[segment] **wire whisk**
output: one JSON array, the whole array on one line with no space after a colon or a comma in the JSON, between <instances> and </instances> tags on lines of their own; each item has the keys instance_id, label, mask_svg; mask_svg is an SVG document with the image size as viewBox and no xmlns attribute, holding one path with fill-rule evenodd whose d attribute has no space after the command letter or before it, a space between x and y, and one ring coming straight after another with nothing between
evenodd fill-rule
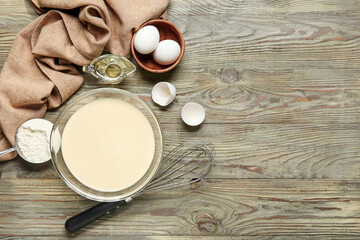
<instances>
[{"instance_id":1,"label":"wire whisk","mask_svg":"<svg viewBox=\"0 0 360 240\"><path fill-rule=\"evenodd\" d=\"M186 185L199 181L209 173L212 167L214 159L214 148L212 144L208 144L198 141L189 141L179 145L163 158L161 164L160 168L152 181L141 191L133 195L132 198L150 192L164 189Z\"/></svg>"},{"instance_id":2,"label":"wire whisk","mask_svg":"<svg viewBox=\"0 0 360 240\"><path fill-rule=\"evenodd\" d=\"M65 227L67 231L73 233L108 213L112 210L121 206L129 202L134 198L143 194L160 190L183 186L199 181L205 177L211 170L215 157L214 146L200 141L188 141L179 145L175 148L162 159L159 169L152 181L151 181L140 191L118 202L111 202L101 203L68 219L65 223Z\"/></svg>"}]
</instances>

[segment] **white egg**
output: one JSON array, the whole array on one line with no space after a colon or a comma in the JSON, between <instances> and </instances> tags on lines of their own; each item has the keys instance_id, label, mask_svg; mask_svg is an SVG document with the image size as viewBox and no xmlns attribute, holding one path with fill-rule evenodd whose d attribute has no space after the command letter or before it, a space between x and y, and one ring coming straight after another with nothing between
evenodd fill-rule
<instances>
[{"instance_id":1,"label":"white egg","mask_svg":"<svg viewBox=\"0 0 360 240\"><path fill-rule=\"evenodd\" d=\"M173 63L177 60L179 56L181 51L180 46L176 41L170 40L162 40L158 45L156 49L153 54L154 60L158 63L162 65L168 65Z\"/></svg>"},{"instance_id":2,"label":"white egg","mask_svg":"<svg viewBox=\"0 0 360 240\"><path fill-rule=\"evenodd\" d=\"M159 82L153 87L152 92L152 98L154 102L161 106L166 106L170 104L175 98L176 94L176 89L174 85L170 83L166 82Z\"/></svg>"},{"instance_id":3,"label":"white egg","mask_svg":"<svg viewBox=\"0 0 360 240\"><path fill-rule=\"evenodd\" d=\"M154 51L157 47L159 43L160 37L160 36L159 32L157 28L151 25L149 25L142 28L135 34L134 41L134 46L136 50L137 51L142 54L148 54Z\"/></svg>"},{"instance_id":4,"label":"white egg","mask_svg":"<svg viewBox=\"0 0 360 240\"><path fill-rule=\"evenodd\" d=\"M200 104L192 102L188 102L190 103L185 104L182 109L181 114L182 119L187 125L192 126L196 126L200 124L204 121L205 117L205 110Z\"/></svg>"}]
</instances>

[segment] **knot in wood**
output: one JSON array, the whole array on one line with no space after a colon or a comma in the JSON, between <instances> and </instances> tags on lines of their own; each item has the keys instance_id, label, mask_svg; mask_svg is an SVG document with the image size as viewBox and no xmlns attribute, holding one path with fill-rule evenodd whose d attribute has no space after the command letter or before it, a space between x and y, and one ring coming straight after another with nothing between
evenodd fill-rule
<instances>
[{"instance_id":1,"label":"knot in wood","mask_svg":"<svg viewBox=\"0 0 360 240\"><path fill-rule=\"evenodd\" d=\"M229 83L233 83L240 80L240 74L237 70L233 69L221 69L219 75L219 77L222 82Z\"/></svg>"},{"instance_id":2,"label":"knot in wood","mask_svg":"<svg viewBox=\"0 0 360 240\"><path fill-rule=\"evenodd\" d=\"M197 228L202 232L212 233L216 233L218 231L219 225L219 221L212 216L206 216L202 215L197 217L196 222Z\"/></svg>"}]
</instances>

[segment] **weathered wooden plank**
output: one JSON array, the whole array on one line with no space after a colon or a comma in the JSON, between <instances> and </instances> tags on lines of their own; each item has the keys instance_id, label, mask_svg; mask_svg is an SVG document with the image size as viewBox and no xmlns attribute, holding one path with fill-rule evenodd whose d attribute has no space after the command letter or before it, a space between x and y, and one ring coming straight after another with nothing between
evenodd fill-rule
<instances>
[{"instance_id":1,"label":"weathered wooden plank","mask_svg":"<svg viewBox=\"0 0 360 240\"><path fill-rule=\"evenodd\" d=\"M360 13L356 10L360 7L358 0L348 0L344 5L342 1L314 0L305 0L301 1L291 0L283 0L279 1L271 0L249 0L245 1L231 0L201 0L194 2L190 0L172 0L168 8L170 12L174 13L175 16L184 15L217 15L227 13L240 12L250 14L252 13L258 15L273 13L282 14L293 14L301 12L315 12L322 13L326 12L335 13L335 12L342 13L342 12L349 13L353 15L357 15Z\"/></svg>"},{"instance_id":2,"label":"weathered wooden plank","mask_svg":"<svg viewBox=\"0 0 360 240\"><path fill-rule=\"evenodd\" d=\"M136 93L152 107L157 115L163 123L174 123L181 124L180 113L184 104L191 101L200 103L205 107L206 113L206 123L320 123L336 123L340 124L353 123L358 123L360 120L360 101L358 100L360 96L360 89L332 88L314 89L298 88L287 89L279 86L277 90L268 90L266 86L260 87L252 86L245 83L236 83L232 84L218 83L215 81L211 84L205 85L200 82L196 84L187 86L182 88L181 84L175 101L165 110L159 108L151 101L151 88L137 87L129 87L123 83L118 86L98 85L86 85L82 86L75 96L89 90L101 87L115 87L127 90ZM49 115L54 113L56 116L57 112L50 112ZM172 82L177 86L178 81Z\"/></svg>"},{"instance_id":3,"label":"weathered wooden plank","mask_svg":"<svg viewBox=\"0 0 360 240\"><path fill-rule=\"evenodd\" d=\"M205 124L195 131L191 131L182 124L162 124L165 142L165 152L168 152L178 144L190 139L214 143L216 154L214 167L210 175L211 178L304 178L359 179L360 167L360 129L358 124L348 125L285 124ZM59 178L51 165L41 170L31 170L19 160L15 162L4 163L0 164L3 168L1 179L18 178Z\"/></svg>"},{"instance_id":4,"label":"weathered wooden plank","mask_svg":"<svg viewBox=\"0 0 360 240\"><path fill-rule=\"evenodd\" d=\"M286 240L295 239L300 240L304 239L308 240L315 239L340 240L353 240L357 237L353 235L336 235L324 234L308 235L304 234L300 236L299 235L267 236L253 236L249 235L241 236L135 236L131 235L111 236L104 236L108 240L162 240L210 240L208 239L215 240ZM44 239L49 240L58 240L58 237L50 236L44 236L34 235L32 236L21 236L21 239L30 240L40 240ZM84 240L93 240L95 236L77 235L73 238ZM0 235L0 239L9 240L16 240L19 238L16 236L11 236L1 237ZM97 234L96 239L102 238L103 236ZM70 238L73 236L67 236Z\"/></svg>"},{"instance_id":5,"label":"weathered wooden plank","mask_svg":"<svg viewBox=\"0 0 360 240\"><path fill-rule=\"evenodd\" d=\"M168 236L209 235L229 236L250 235L304 235L330 234L337 235L360 235L360 227L360 185L360 181L328 180L271 180L261 179L251 180L247 179L239 180L219 179L221 180L207 180L199 185L170 190L142 196L123 208L108 215L94 224L79 232L80 235L110 236L133 235L141 236L158 235ZM17 236L26 235L65 236L63 225L66 218L95 204L77 195L68 188L59 180L46 180L16 179L2 181L0 192L0 236L8 235Z\"/></svg>"},{"instance_id":6,"label":"weathered wooden plank","mask_svg":"<svg viewBox=\"0 0 360 240\"><path fill-rule=\"evenodd\" d=\"M191 90L193 92L216 86L247 86L250 88L256 88L260 89L265 88L270 91L286 92L292 90L331 89L335 88L354 89L359 89L358 76L358 69L345 69L339 68L327 70L327 74L324 74L324 69L311 69L311 71L305 68L291 69L292 68L272 69L262 68L259 66L252 69L230 68L206 69L198 69L195 73L185 68L175 68L175 70L168 73L160 74L153 74L139 68L136 72L128 77L121 83L114 86L123 87L139 93L146 93L156 83L162 81L169 81L176 85L180 92ZM94 78L86 74L85 77L85 85L90 87L95 86L110 86L107 84L102 84Z\"/></svg>"}]
</instances>

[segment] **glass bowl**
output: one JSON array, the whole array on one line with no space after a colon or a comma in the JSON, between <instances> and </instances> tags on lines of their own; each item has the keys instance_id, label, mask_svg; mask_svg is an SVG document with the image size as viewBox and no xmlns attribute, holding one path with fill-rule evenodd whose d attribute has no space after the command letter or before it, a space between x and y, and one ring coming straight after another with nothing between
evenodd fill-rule
<instances>
[{"instance_id":1,"label":"glass bowl","mask_svg":"<svg viewBox=\"0 0 360 240\"><path fill-rule=\"evenodd\" d=\"M149 181L153 178L161 162L163 151L163 138L160 125L154 113L148 105L136 95L123 90L112 88L101 88L99 89L91 90L80 95L75 98L68 103L66 105L57 118L54 124L51 135L50 142L51 159L54 166L61 179L73 190L82 196L95 201L108 202L118 201L130 196L144 188ZM111 192L105 192L93 189L83 184L72 175L65 162L62 154L61 139L65 126L72 115L80 108L86 104L99 99L103 99L105 98L113 98L122 100L127 102L138 108L147 118L153 130L155 139L155 151L153 159L149 168L143 177L133 185L123 190Z\"/></svg>"}]
</instances>

